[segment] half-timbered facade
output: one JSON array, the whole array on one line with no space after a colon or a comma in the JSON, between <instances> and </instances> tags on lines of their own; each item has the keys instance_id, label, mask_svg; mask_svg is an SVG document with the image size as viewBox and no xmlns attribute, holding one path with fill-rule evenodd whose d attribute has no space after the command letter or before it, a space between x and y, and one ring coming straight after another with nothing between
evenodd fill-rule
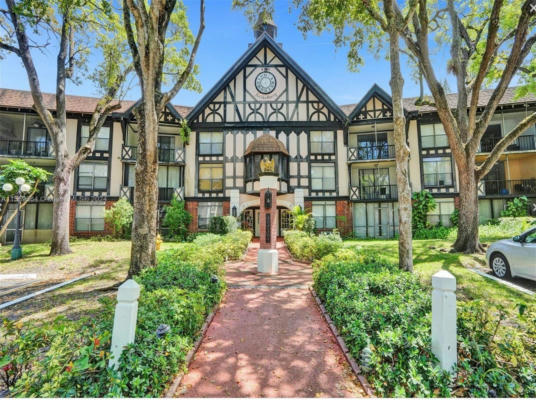
<instances>
[{"instance_id":1,"label":"half-timbered facade","mask_svg":"<svg viewBox=\"0 0 536 400\"><path fill-rule=\"evenodd\" d=\"M193 232L207 230L212 216L233 215L241 220L243 227L259 235L259 164L262 158L273 161L279 174L277 224L280 233L291 226L290 210L298 204L312 213L318 230L338 228L343 234L361 237L395 237L398 229L398 210L391 96L376 84L355 104L338 106L283 49L275 40L276 27L270 23L257 26L254 42L195 107L167 106L161 117L158 141L159 170L158 183L160 211L174 196L185 201L186 208L193 216L190 228ZM82 163L73 176L71 210L71 234L77 236L106 234L109 230L104 221L104 211L122 196L132 201L137 147L136 102L124 101L121 109L112 115L99 133L94 152ZM447 225L456 205L458 190L457 172L442 126L433 107L415 105L415 99L404 99L407 120L406 133L410 151L410 181L413 191L430 190L439 205L430 217L431 223ZM0 162L17 157L52 171L54 167L53 147L46 131L32 108L33 104L29 92L0 89ZM524 194L536 203L536 130L534 125L509 147L495 168L480 184L481 222L498 217L507 200ZM514 89L508 89L481 145L480 159L521 119L536 108L536 96L514 99ZM39 196L25 209L23 241L45 241L50 235L52 212L52 187L45 182ZM68 95L68 148L73 151L87 140L89 118L98 99ZM178 131L185 119L192 131L185 143ZM45 95L50 109L54 110L54 95ZM3 241L12 241L13 229L8 229ZM481 104L485 104L489 91L482 91ZM455 94L448 98L455 108Z\"/></svg>"}]
</instances>

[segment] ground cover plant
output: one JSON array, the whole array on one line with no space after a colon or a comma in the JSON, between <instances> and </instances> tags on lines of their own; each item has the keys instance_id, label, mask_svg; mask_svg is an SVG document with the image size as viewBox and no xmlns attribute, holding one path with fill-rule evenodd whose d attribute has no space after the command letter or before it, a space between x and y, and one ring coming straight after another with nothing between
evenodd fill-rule
<instances>
[{"instance_id":1,"label":"ground cover plant","mask_svg":"<svg viewBox=\"0 0 536 400\"><path fill-rule=\"evenodd\" d=\"M458 368L454 380L439 369L435 358L431 352L431 288L422 282L418 275L402 271L392 259L382 256L371 247L365 250L359 250L355 247L342 249L315 263L313 275L315 289L345 340L353 356L360 361L378 396L401 397L457 396L468 397L506 397L517 396L534 397L536 393L536 353L534 338L536 331L536 311L531 303L516 307L516 316L505 323L507 311L499 307L490 306L486 299L458 302ZM371 354L364 357L364 349Z\"/></svg>"},{"instance_id":2,"label":"ground cover plant","mask_svg":"<svg viewBox=\"0 0 536 400\"><path fill-rule=\"evenodd\" d=\"M213 236L204 242L187 244L159 253L157 267L145 270L134 279L142 286L139 302L138 319L135 343L124 350L117 370L107 369L115 300L106 296L101 299L99 311L91 317L73 321L63 317L42 325L28 324L6 320L1 328L3 340L0 345L0 374L7 379L13 396L34 397L154 397L160 396L168 381L183 365L185 356L192 346L206 316L220 300L225 290L222 263L227 258L240 257L244 252L251 238L251 233L238 231L225 236ZM170 331L163 337L157 337L156 330L160 324L170 325ZM222 252L223 245L234 243L232 251Z\"/></svg>"}]
</instances>

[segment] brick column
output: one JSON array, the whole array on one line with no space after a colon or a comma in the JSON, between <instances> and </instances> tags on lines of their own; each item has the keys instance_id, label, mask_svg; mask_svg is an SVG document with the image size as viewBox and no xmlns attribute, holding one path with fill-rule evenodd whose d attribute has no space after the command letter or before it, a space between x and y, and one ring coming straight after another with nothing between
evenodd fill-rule
<instances>
[{"instance_id":1,"label":"brick column","mask_svg":"<svg viewBox=\"0 0 536 400\"><path fill-rule=\"evenodd\" d=\"M185 203L185 207L186 211L188 211L192 217L191 221L188 228L190 233L196 233L198 230L198 202L194 201L188 201L186 202Z\"/></svg>"},{"instance_id":2,"label":"brick column","mask_svg":"<svg viewBox=\"0 0 536 400\"><path fill-rule=\"evenodd\" d=\"M277 189L269 188L260 189L260 215L259 220L260 224L260 249L276 249L277 231ZM265 208L265 198L267 192L271 192L272 199L271 208ZM268 232L267 228L268 219L269 220L270 228Z\"/></svg>"}]
</instances>

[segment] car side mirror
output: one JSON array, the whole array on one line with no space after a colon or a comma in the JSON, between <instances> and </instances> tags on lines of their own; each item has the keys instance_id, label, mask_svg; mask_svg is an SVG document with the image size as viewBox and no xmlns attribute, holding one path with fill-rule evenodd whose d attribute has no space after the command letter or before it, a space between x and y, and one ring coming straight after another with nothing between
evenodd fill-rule
<instances>
[{"instance_id":1,"label":"car side mirror","mask_svg":"<svg viewBox=\"0 0 536 400\"><path fill-rule=\"evenodd\" d=\"M522 241L522 237L519 235L515 236L511 239L515 242L521 243Z\"/></svg>"}]
</instances>

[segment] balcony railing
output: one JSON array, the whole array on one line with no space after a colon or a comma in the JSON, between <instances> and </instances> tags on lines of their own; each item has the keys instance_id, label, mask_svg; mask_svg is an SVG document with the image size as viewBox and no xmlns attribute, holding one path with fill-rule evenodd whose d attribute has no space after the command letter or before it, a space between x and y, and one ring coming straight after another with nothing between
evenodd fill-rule
<instances>
[{"instance_id":1,"label":"balcony railing","mask_svg":"<svg viewBox=\"0 0 536 400\"><path fill-rule=\"evenodd\" d=\"M530 178L532 179L516 180L484 180L479 182L478 192L480 196L487 196L530 195L536 195L536 178Z\"/></svg>"},{"instance_id":2,"label":"balcony railing","mask_svg":"<svg viewBox=\"0 0 536 400\"><path fill-rule=\"evenodd\" d=\"M370 186L350 186L350 200L395 200L398 198L398 194L397 185L374 185Z\"/></svg>"},{"instance_id":3,"label":"balcony railing","mask_svg":"<svg viewBox=\"0 0 536 400\"><path fill-rule=\"evenodd\" d=\"M522 135L516 139L516 141L507 147L506 151L523 151L536 150L536 135ZM480 148L480 152L491 152L496 145L502 138L490 138L488 139L484 138L481 142Z\"/></svg>"},{"instance_id":4,"label":"balcony railing","mask_svg":"<svg viewBox=\"0 0 536 400\"><path fill-rule=\"evenodd\" d=\"M49 142L37 141L8 140L7 140L3 139L0 142L0 155L12 156L27 157L53 157L52 147Z\"/></svg>"},{"instance_id":5,"label":"balcony railing","mask_svg":"<svg viewBox=\"0 0 536 400\"><path fill-rule=\"evenodd\" d=\"M394 145L390 145L386 143L380 144L368 146L352 147L348 147L348 161L362 161L370 160L395 159L395 152Z\"/></svg>"},{"instance_id":6,"label":"balcony railing","mask_svg":"<svg viewBox=\"0 0 536 400\"><path fill-rule=\"evenodd\" d=\"M177 199L182 200L184 199L184 187L178 187L176 188L159 188L158 196L158 200L162 202L167 202L171 201L173 197L177 197ZM134 201L134 187L126 186L120 186L120 197L126 198L128 200L132 202Z\"/></svg>"},{"instance_id":7,"label":"balcony railing","mask_svg":"<svg viewBox=\"0 0 536 400\"><path fill-rule=\"evenodd\" d=\"M177 149L173 148L158 148L158 154L159 162L164 163L185 163L185 154L184 149L180 148ZM135 161L137 153L137 146L122 145L121 157L123 161Z\"/></svg>"}]
</instances>

